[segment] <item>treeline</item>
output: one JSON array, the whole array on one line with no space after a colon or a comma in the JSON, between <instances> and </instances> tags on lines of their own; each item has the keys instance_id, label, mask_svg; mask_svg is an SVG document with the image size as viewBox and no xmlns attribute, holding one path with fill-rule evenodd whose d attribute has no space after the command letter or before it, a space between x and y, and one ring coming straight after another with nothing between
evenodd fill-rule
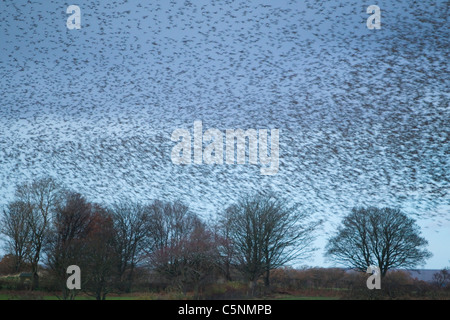
<instances>
[{"instance_id":1,"label":"treeline","mask_svg":"<svg viewBox=\"0 0 450 320\"><path fill-rule=\"evenodd\" d=\"M80 194L65 188L52 178L44 178L17 186L14 200L8 203L1 219L1 232L6 238L6 249L13 261L13 273L28 269L32 274L32 289L39 288L40 265L44 265L46 273L60 288L63 299L72 299L77 292L66 288L67 266L76 265L81 268L82 290L93 295L98 299L104 299L109 292L131 292L135 280L145 269L147 277L157 277L159 285L174 287L185 293L188 289L197 292L204 285L222 279L230 281L236 276L249 283L252 291L258 279L263 277L266 286L270 286L270 275L271 271L310 253L314 234L321 221L312 221L309 215L301 211L297 205L289 205L286 201L270 196L258 195L247 197L225 209L215 220L205 221L181 202L169 202L157 200L147 204L128 202L117 203L108 207L90 202Z\"/></svg>"},{"instance_id":2,"label":"treeline","mask_svg":"<svg viewBox=\"0 0 450 320\"><path fill-rule=\"evenodd\" d=\"M81 268L81 290L102 300L111 292L128 293L146 286L155 290L174 289L185 294L190 291L197 295L207 286L222 281L230 284L234 279L246 284L248 295L253 296L258 288L271 288L274 271L280 273L284 266L307 257L314 251L313 242L322 224L322 220L316 220L298 204L274 194L243 195L239 201L227 207L213 219L205 220L181 202L157 200L147 203L124 201L107 206L89 201L82 195L64 187L53 178L44 178L17 185L14 199L5 206L0 222L0 233L4 236L10 273L30 271L32 275L31 289L40 288L40 276L45 275L46 286L58 291L62 299L73 299L80 290L69 290L66 285L68 266L75 265ZM432 255L425 248L427 244L414 220L396 208L353 208L330 238L326 247L326 254L330 259L350 268L365 272L369 266L377 266L383 279L389 269L411 267L422 263Z\"/></svg>"},{"instance_id":3,"label":"treeline","mask_svg":"<svg viewBox=\"0 0 450 320\"><path fill-rule=\"evenodd\" d=\"M287 268L281 268L273 271L272 282L274 283L276 292L294 293L294 294L305 297L335 297L341 299L346 299L357 300L362 299L366 300L383 299L410 299L414 300L421 299L450 299L450 268L445 268L434 273L431 280L426 281L415 278L406 270L391 270L383 279L381 285L381 290L368 290L366 283L368 276L366 273L336 268L303 268L299 269Z\"/></svg>"}]
</instances>

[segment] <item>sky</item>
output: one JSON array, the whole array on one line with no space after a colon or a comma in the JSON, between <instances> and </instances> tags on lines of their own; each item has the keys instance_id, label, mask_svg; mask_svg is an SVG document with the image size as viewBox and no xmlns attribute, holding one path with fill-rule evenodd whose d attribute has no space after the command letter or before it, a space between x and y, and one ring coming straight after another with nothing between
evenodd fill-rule
<instances>
[{"instance_id":1,"label":"sky","mask_svg":"<svg viewBox=\"0 0 450 320\"><path fill-rule=\"evenodd\" d=\"M416 219L433 255L424 267L437 270L450 264L449 128L449 47L448 3L444 1L260 1L69 1L5 1L0 4L0 203L6 203L13 195L15 184L44 175L52 175L93 201L108 204L124 199L147 202L156 199L180 199L207 220L244 194L270 189L301 205L313 218L327 221L315 242L319 249L313 258L300 264L331 266L323 257L323 248L344 215L355 206L398 207ZM260 175L260 165L210 165L206 164L176 165L170 160L174 144L170 137L175 129L187 129L192 135L194 121L202 121L204 132L209 129L280 129L280 166L277 174L270 176ZM381 9L381 29L368 30L366 23L370 15L365 11L374 3ZM81 29L67 29L68 5L78 5L81 11Z\"/></svg>"}]
</instances>

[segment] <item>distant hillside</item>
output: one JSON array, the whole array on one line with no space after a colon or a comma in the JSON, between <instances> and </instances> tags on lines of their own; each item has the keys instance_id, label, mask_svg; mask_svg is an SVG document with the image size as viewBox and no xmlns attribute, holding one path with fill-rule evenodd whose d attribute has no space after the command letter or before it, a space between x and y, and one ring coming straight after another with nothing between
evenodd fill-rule
<instances>
[{"instance_id":1,"label":"distant hillside","mask_svg":"<svg viewBox=\"0 0 450 320\"><path fill-rule=\"evenodd\" d=\"M442 270L436 269L395 269L395 270L407 272L413 279L415 279L428 282L432 282L433 280L433 274L438 273ZM351 273L357 271L352 270L348 270L346 271Z\"/></svg>"},{"instance_id":2,"label":"distant hillside","mask_svg":"<svg viewBox=\"0 0 450 320\"><path fill-rule=\"evenodd\" d=\"M410 277L416 278L419 280L430 282L433 280L433 275L436 273L438 273L442 270L432 269L420 269L418 270L405 270L412 276Z\"/></svg>"}]
</instances>

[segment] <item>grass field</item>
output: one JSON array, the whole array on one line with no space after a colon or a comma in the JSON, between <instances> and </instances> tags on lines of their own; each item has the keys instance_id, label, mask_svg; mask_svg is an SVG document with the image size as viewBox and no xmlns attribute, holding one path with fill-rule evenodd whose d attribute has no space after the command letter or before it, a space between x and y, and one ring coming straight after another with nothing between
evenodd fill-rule
<instances>
[{"instance_id":1,"label":"grass field","mask_svg":"<svg viewBox=\"0 0 450 320\"><path fill-rule=\"evenodd\" d=\"M56 300L54 301L59 300L58 297L54 296L44 295L46 296L34 296L24 295L4 294L0 294L0 300ZM140 297L136 296L137 297L127 296L114 296L108 297L107 295L106 300L140 300ZM74 299L77 300L95 300L95 298L94 297L84 296L79 296Z\"/></svg>"},{"instance_id":2,"label":"grass field","mask_svg":"<svg viewBox=\"0 0 450 320\"><path fill-rule=\"evenodd\" d=\"M22 293L18 294L10 293L5 294L0 294L0 300L59 300L57 296L51 295L46 295L32 294ZM337 297L314 297L291 295L279 295L268 298L271 300L337 300ZM132 296L128 295L118 296L107 296L105 300L155 300L156 297L152 296L148 296L144 294ZM90 296L80 295L75 298L75 300L95 300L95 298ZM163 296L159 299L165 300Z\"/></svg>"}]
</instances>

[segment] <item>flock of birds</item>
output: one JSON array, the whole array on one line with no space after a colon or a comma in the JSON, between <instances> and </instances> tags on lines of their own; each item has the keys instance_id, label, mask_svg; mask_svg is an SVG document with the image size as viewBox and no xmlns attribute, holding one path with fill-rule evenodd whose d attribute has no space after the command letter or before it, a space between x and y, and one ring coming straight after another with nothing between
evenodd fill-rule
<instances>
[{"instance_id":1,"label":"flock of birds","mask_svg":"<svg viewBox=\"0 0 450 320\"><path fill-rule=\"evenodd\" d=\"M340 217L352 207L372 205L400 207L414 215L444 223L450 222L450 171L449 46L448 1L378 1L381 11L381 30L368 30L366 8L358 1L349 0L332 3L312 0L298 1L195 0L175 1L78 1L81 11L81 30L68 30L66 7L59 1L1 1L0 7L0 191L3 201L12 196L15 184L42 175L52 175L95 202L110 203L117 200L150 201L154 199L182 199L201 215L215 214L244 194L269 189L297 202L317 217ZM171 133L178 128L193 129L194 120L202 120L204 129L280 129L280 171L274 176L260 176L260 165L174 165L170 158L172 148Z\"/></svg>"}]
</instances>

